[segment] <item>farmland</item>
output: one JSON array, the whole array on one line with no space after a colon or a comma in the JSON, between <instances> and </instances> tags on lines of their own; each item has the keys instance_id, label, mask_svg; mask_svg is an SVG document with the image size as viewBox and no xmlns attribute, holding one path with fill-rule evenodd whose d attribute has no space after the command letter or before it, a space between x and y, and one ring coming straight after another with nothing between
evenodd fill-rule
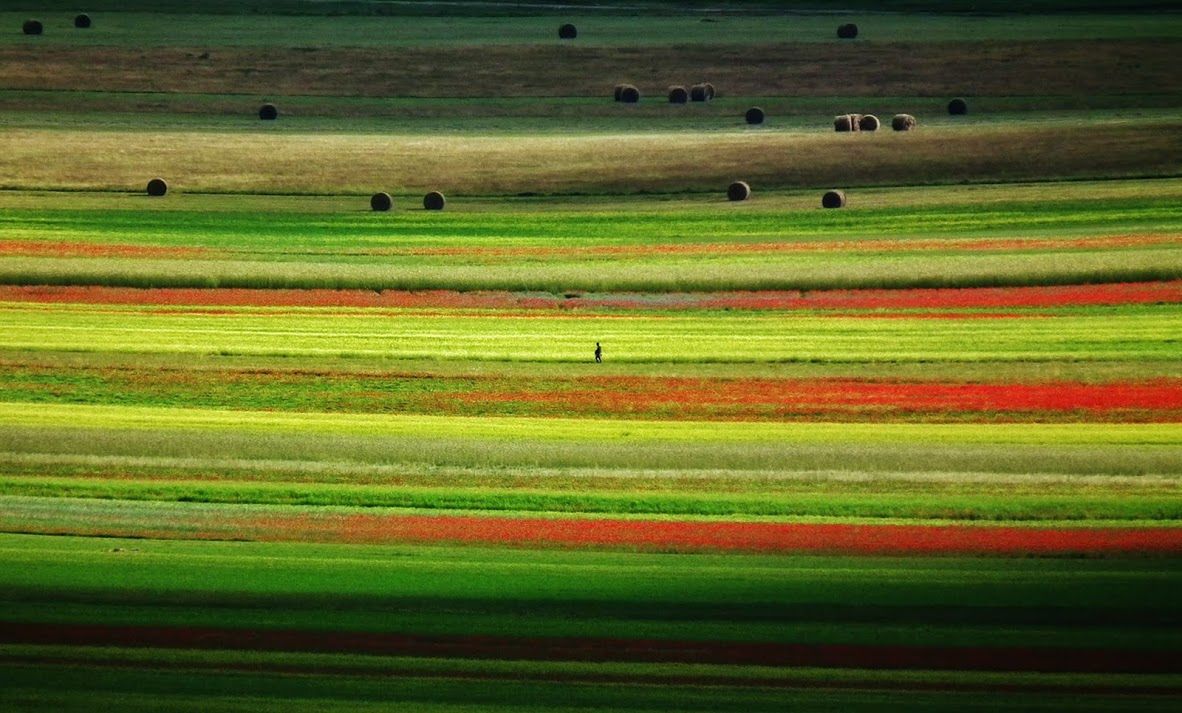
<instances>
[{"instance_id":1,"label":"farmland","mask_svg":"<svg viewBox=\"0 0 1182 713\"><path fill-rule=\"evenodd\" d=\"M16 2L0 19L0 227L0 706L5 710L423 710L1173 710L1182 688L1182 146L1178 141L1180 15L1158 5L1036 0L1025 15L999 5L913 2L893 13L863 2L570 4L317 2L202 3L97 2L92 30L73 30L73 5ZM709 80L720 90L713 102L666 103L667 86ZM835 133L834 114L874 112L887 124L879 132ZM639 104L612 102L613 84L637 83ZM742 179L754 190L748 201L727 201L727 184ZM844 188L848 206L822 210L822 192ZM889 129L899 111L919 117L915 131ZM427 190L446 194L444 211L422 209ZM392 194L392 211L369 210L375 191ZM858 40L834 38L839 23L858 22ZM168 180L167 196L143 195L154 176ZM966 96L969 114L948 115L950 97ZM263 100L280 107L277 121L257 119ZM768 112L763 126L744 124L751 105ZM29 17L44 21L44 35L19 34ZM569 20L580 36L559 42L556 27Z\"/></svg>"}]
</instances>

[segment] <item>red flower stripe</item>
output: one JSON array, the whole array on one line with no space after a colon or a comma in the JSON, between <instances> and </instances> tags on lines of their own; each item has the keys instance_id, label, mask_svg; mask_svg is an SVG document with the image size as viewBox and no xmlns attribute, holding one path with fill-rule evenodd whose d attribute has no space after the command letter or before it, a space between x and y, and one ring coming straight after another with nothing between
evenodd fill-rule
<instances>
[{"instance_id":1,"label":"red flower stripe","mask_svg":"<svg viewBox=\"0 0 1182 713\"><path fill-rule=\"evenodd\" d=\"M602 308L637 310L728 309L767 310L927 310L1039 308L1104 305L1182 303L1182 280L1159 282L996 288L963 288L727 292L647 295L627 293L566 297L547 294L488 291L458 292L445 290L397 291L302 289L169 288L151 289L86 286L0 286L0 301L22 302L107 304L412 308L526 309L535 310Z\"/></svg>"}]
</instances>

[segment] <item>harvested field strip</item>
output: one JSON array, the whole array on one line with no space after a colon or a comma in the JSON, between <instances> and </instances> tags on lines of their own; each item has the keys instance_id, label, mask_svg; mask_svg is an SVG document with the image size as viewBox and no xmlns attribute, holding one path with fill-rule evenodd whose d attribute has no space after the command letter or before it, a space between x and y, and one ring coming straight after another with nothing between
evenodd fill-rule
<instances>
[{"instance_id":1,"label":"harvested field strip","mask_svg":"<svg viewBox=\"0 0 1182 713\"><path fill-rule=\"evenodd\" d=\"M235 409L270 409L304 411L454 415L578 416L683 420L799 420L888 421L896 420L949 421L1027 421L1182 422L1182 379L1080 383L1067 381L1010 383L883 379L706 378L638 376L587 376L560 378L493 376L444 377L410 372L347 372L327 370L125 367L40 367L0 362L0 401L107 403Z\"/></svg>"},{"instance_id":2,"label":"harvested field strip","mask_svg":"<svg viewBox=\"0 0 1182 713\"><path fill-rule=\"evenodd\" d=\"M1017 671L1101 673L1182 673L1182 659L1151 651L1031 647L952 647L811 645L623 639L430 636L299 630L106 626L99 624L0 623L0 641L15 644L35 644L273 651L363 653L372 655L558 661L668 662L904 670Z\"/></svg>"},{"instance_id":3,"label":"harvested field strip","mask_svg":"<svg viewBox=\"0 0 1182 713\"><path fill-rule=\"evenodd\" d=\"M1004 182L1058 178L1119 178L1178 175L1177 122L1169 119L1157 122L1096 121L1069 133L1054 125L987 126L966 134L958 129L934 127L905 136L885 136L859 143L860 170L854 175L849 172L847 136L833 134L773 132L753 134L732 129L710 134L663 131L658 133L518 137L511 141L489 136L453 136L430 141L411 136L305 133L257 135L249 132L107 131L12 129L0 134L0 171L5 177L2 187L26 189L141 190L144 175L168 176L181 192L368 194L376 184L416 187L449 186L449 193L472 195L717 191L739 174L760 188L898 185L902 176L911 185L959 181ZM66 163L59 159L61 145L84 146ZM243 172L243 162L268 166L266 171ZM705 164L697 158L705 151L715 158ZM123 148L136 145L134 156Z\"/></svg>"},{"instance_id":4,"label":"harvested field strip","mask_svg":"<svg viewBox=\"0 0 1182 713\"><path fill-rule=\"evenodd\" d=\"M85 286L30 286L0 285L0 302L199 306L420 308L451 309L556 309L683 310L702 309L795 310L984 309L1182 303L1182 280L1156 282L1122 283L1036 287L836 290L642 294L638 293L557 295L548 293L460 292L446 290L408 291L197 288L145 288Z\"/></svg>"},{"instance_id":5,"label":"harvested field strip","mask_svg":"<svg viewBox=\"0 0 1182 713\"><path fill-rule=\"evenodd\" d=\"M97 257L142 258L179 258L188 256L199 257L210 257L211 251L203 248L195 247L158 247L142 245L87 242L69 242L54 240L26 240L0 239L0 255L13 256Z\"/></svg>"},{"instance_id":6,"label":"harvested field strip","mask_svg":"<svg viewBox=\"0 0 1182 713\"><path fill-rule=\"evenodd\" d=\"M409 86L420 97L559 96L605 96L604 77L630 77L646 94L667 86L670 76L707 76L734 96L833 96L833 76L842 76L841 93L864 96L951 95L964 90L964 77L972 77L974 95L1060 95L1176 93L1182 89L1174 62L1182 43L1168 35L1152 39L1069 41L858 42L859 62L850 62L848 46L827 42L725 45L705 43L644 47L604 47L537 45L439 48L358 48L324 47L312 52L286 44L265 49L220 47L213 51L202 42L190 47L75 47L38 44L36 53L21 45L0 46L0 85L11 89L137 91L263 95L403 96ZM158 36L172 37L176 30L170 26Z\"/></svg>"}]
</instances>

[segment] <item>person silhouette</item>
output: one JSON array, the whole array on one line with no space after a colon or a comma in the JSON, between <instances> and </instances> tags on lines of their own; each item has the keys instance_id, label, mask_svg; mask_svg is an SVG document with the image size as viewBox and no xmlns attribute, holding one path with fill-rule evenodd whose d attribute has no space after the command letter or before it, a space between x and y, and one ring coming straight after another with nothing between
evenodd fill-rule
<instances>
[{"instance_id":1,"label":"person silhouette","mask_svg":"<svg viewBox=\"0 0 1182 713\"><path fill-rule=\"evenodd\" d=\"M602 347L598 341L594 352L595 363L602 363Z\"/></svg>"}]
</instances>

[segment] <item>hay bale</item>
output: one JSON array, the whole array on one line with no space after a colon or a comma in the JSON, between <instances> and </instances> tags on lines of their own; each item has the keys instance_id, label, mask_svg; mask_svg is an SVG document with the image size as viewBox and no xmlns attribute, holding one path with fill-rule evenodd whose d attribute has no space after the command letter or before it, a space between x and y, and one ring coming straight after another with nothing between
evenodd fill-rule
<instances>
[{"instance_id":1,"label":"hay bale","mask_svg":"<svg viewBox=\"0 0 1182 713\"><path fill-rule=\"evenodd\" d=\"M614 88L613 97L614 95L614 101L619 102L621 101L621 96L623 89L628 85L624 84L616 84Z\"/></svg>"},{"instance_id":2,"label":"hay bale","mask_svg":"<svg viewBox=\"0 0 1182 713\"><path fill-rule=\"evenodd\" d=\"M856 24L850 23L838 25L837 32L837 37L841 39L853 39L857 37L858 33L858 28Z\"/></svg>"},{"instance_id":3,"label":"hay bale","mask_svg":"<svg viewBox=\"0 0 1182 713\"><path fill-rule=\"evenodd\" d=\"M837 132L849 132L854 130L853 126L852 115L848 114L834 116L834 130Z\"/></svg>"},{"instance_id":4,"label":"hay bale","mask_svg":"<svg viewBox=\"0 0 1182 713\"><path fill-rule=\"evenodd\" d=\"M863 116L862 114L854 113L849 115L850 119L851 131L855 132L860 131L861 120Z\"/></svg>"},{"instance_id":5,"label":"hay bale","mask_svg":"<svg viewBox=\"0 0 1182 713\"><path fill-rule=\"evenodd\" d=\"M168 186L165 180L162 178L157 177L152 179L147 183L146 190L147 195L157 197L164 196L168 190Z\"/></svg>"},{"instance_id":6,"label":"hay bale","mask_svg":"<svg viewBox=\"0 0 1182 713\"><path fill-rule=\"evenodd\" d=\"M689 93L684 86L671 86L668 90L668 99L669 103L678 104L685 104L689 99Z\"/></svg>"},{"instance_id":7,"label":"hay bale","mask_svg":"<svg viewBox=\"0 0 1182 713\"><path fill-rule=\"evenodd\" d=\"M954 98L948 103L947 110L950 115L963 115L967 114L967 102L962 98Z\"/></svg>"},{"instance_id":8,"label":"hay bale","mask_svg":"<svg viewBox=\"0 0 1182 713\"><path fill-rule=\"evenodd\" d=\"M392 196L385 192L379 192L372 195L370 202L371 210L378 212L390 211L393 206Z\"/></svg>"},{"instance_id":9,"label":"hay bale","mask_svg":"<svg viewBox=\"0 0 1182 713\"><path fill-rule=\"evenodd\" d=\"M907 114L896 114L892 120L892 129L895 131L909 131L917 126L917 122L914 116Z\"/></svg>"},{"instance_id":10,"label":"hay bale","mask_svg":"<svg viewBox=\"0 0 1182 713\"><path fill-rule=\"evenodd\" d=\"M34 19L30 19L23 22L22 29L24 35L41 35L43 32L43 24L38 20Z\"/></svg>"},{"instance_id":11,"label":"hay bale","mask_svg":"<svg viewBox=\"0 0 1182 713\"><path fill-rule=\"evenodd\" d=\"M706 101L712 101L716 96L716 90L713 84L707 81L703 83L706 93Z\"/></svg>"},{"instance_id":12,"label":"hay bale","mask_svg":"<svg viewBox=\"0 0 1182 713\"><path fill-rule=\"evenodd\" d=\"M558 38L568 40L577 38L577 29L574 24L567 23L560 26L558 32Z\"/></svg>"},{"instance_id":13,"label":"hay bale","mask_svg":"<svg viewBox=\"0 0 1182 713\"><path fill-rule=\"evenodd\" d=\"M862 115L858 123L858 127L860 131L865 131L872 132L876 131L880 128L881 122L875 115L868 114L866 115Z\"/></svg>"},{"instance_id":14,"label":"hay bale","mask_svg":"<svg viewBox=\"0 0 1182 713\"><path fill-rule=\"evenodd\" d=\"M443 210L446 204L446 199L442 193L435 191L431 191L424 196L423 203L424 210Z\"/></svg>"},{"instance_id":15,"label":"hay bale","mask_svg":"<svg viewBox=\"0 0 1182 713\"><path fill-rule=\"evenodd\" d=\"M620 94L620 101L624 103L638 103L641 96L638 88L633 85L629 84L623 87Z\"/></svg>"},{"instance_id":16,"label":"hay bale","mask_svg":"<svg viewBox=\"0 0 1182 713\"><path fill-rule=\"evenodd\" d=\"M74 19L74 27L80 29L89 29L92 25L92 21L89 15L83 13L77 15Z\"/></svg>"},{"instance_id":17,"label":"hay bale","mask_svg":"<svg viewBox=\"0 0 1182 713\"><path fill-rule=\"evenodd\" d=\"M751 189L748 183L741 181L735 181L728 186L727 195L729 201L743 201L749 198L751 194Z\"/></svg>"},{"instance_id":18,"label":"hay bale","mask_svg":"<svg viewBox=\"0 0 1182 713\"><path fill-rule=\"evenodd\" d=\"M827 209L834 208L840 208L845 207L847 201L844 191L838 190L830 190L825 193L822 198L822 207Z\"/></svg>"},{"instance_id":19,"label":"hay bale","mask_svg":"<svg viewBox=\"0 0 1182 713\"><path fill-rule=\"evenodd\" d=\"M764 111L758 107L752 107L746 111L745 116L746 123L750 125L758 125L763 123L766 117Z\"/></svg>"},{"instance_id":20,"label":"hay bale","mask_svg":"<svg viewBox=\"0 0 1182 713\"><path fill-rule=\"evenodd\" d=\"M695 84L690 87L690 100L694 102L703 102L707 101L706 96L705 84Z\"/></svg>"},{"instance_id":21,"label":"hay bale","mask_svg":"<svg viewBox=\"0 0 1182 713\"><path fill-rule=\"evenodd\" d=\"M273 104L265 103L258 109L258 116L260 120L273 121L277 119L278 113L277 107Z\"/></svg>"}]
</instances>

